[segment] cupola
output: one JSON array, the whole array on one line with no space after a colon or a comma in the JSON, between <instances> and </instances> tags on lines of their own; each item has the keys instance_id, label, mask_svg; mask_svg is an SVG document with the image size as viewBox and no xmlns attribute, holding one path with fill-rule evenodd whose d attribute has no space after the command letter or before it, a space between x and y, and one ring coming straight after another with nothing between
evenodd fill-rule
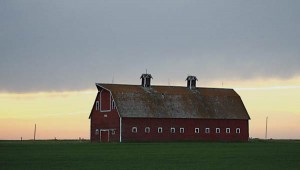
<instances>
[{"instance_id":1,"label":"cupola","mask_svg":"<svg viewBox=\"0 0 300 170\"><path fill-rule=\"evenodd\" d=\"M140 78L141 79L142 79L141 85L144 87L150 87L151 85L151 79L154 78L150 75L152 74L149 74L145 73L147 74L142 74Z\"/></svg>"},{"instance_id":2,"label":"cupola","mask_svg":"<svg viewBox=\"0 0 300 170\"><path fill-rule=\"evenodd\" d=\"M187 87L190 89L197 87L196 86L196 81L197 81L199 80L195 77L197 76L188 76L186 79L187 83Z\"/></svg>"}]
</instances>

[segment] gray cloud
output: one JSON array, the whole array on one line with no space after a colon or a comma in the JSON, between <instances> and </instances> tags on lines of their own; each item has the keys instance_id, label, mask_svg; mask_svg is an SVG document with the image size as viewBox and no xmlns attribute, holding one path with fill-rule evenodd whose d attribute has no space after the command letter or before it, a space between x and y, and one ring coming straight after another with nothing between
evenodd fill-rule
<instances>
[{"instance_id":1,"label":"gray cloud","mask_svg":"<svg viewBox=\"0 0 300 170\"><path fill-rule=\"evenodd\" d=\"M300 2L295 0L279 1L239 1L235 0L223 1L174 0L158 1L135 0L127 1L36 1L5 1L0 1L0 91L14 91L18 92L56 90L73 90L94 88L94 82L110 82L114 74L116 83L139 83L138 76L148 68L153 74L156 81L167 82L167 78L177 81L183 80L187 74L194 74L206 81L211 81L219 79L249 79L257 77L266 77L289 78L300 74Z\"/></svg>"}]
</instances>

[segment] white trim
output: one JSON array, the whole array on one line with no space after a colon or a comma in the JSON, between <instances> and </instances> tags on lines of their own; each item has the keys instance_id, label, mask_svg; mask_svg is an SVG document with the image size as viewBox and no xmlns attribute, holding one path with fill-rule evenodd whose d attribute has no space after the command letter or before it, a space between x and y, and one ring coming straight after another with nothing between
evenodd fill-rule
<instances>
[{"instance_id":1,"label":"white trim","mask_svg":"<svg viewBox=\"0 0 300 170\"><path fill-rule=\"evenodd\" d=\"M230 133L230 128L226 128L226 133Z\"/></svg>"},{"instance_id":2,"label":"white trim","mask_svg":"<svg viewBox=\"0 0 300 170\"><path fill-rule=\"evenodd\" d=\"M102 86L98 83L96 83L96 86L102 87L101 88L106 90L109 91L111 91L106 88Z\"/></svg>"},{"instance_id":3,"label":"white trim","mask_svg":"<svg viewBox=\"0 0 300 170\"><path fill-rule=\"evenodd\" d=\"M119 128L120 132L120 142L122 142L122 118L118 110L118 108L115 102L115 105L118 115L120 119L120 128L119 126L120 130ZM110 92L110 94L112 94L110 90L102 86L98 83L96 83L97 88L98 87L101 87L103 89L101 91L104 89ZM113 96L111 95L112 100L113 98ZM100 95L101 98L101 94L98 95ZM97 92L99 93L99 91Z\"/></svg>"},{"instance_id":4,"label":"white trim","mask_svg":"<svg viewBox=\"0 0 300 170\"><path fill-rule=\"evenodd\" d=\"M180 133L184 133L185 129L184 128L180 128Z\"/></svg>"},{"instance_id":5,"label":"white trim","mask_svg":"<svg viewBox=\"0 0 300 170\"><path fill-rule=\"evenodd\" d=\"M113 110L114 105L114 101L112 99L111 110Z\"/></svg>"},{"instance_id":6,"label":"white trim","mask_svg":"<svg viewBox=\"0 0 300 170\"><path fill-rule=\"evenodd\" d=\"M150 133L151 131L150 127L145 127L145 133Z\"/></svg>"},{"instance_id":7,"label":"white trim","mask_svg":"<svg viewBox=\"0 0 300 170\"><path fill-rule=\"evenodd\" d=\"M210 133L210 128L205 128L205 133L208 134Z\"/></svg>"},{"instance_id":8,"label":"white trim","mask_svg":"<svg viewBox=\"0 0 300 170\"><path fill-rule=\"evenodd\" d=\"M116 105L116 101L115 103L115 108L117 112L120 119L120 120L119 124L120 123L119 127L120 125L119 129L120 127L119 131L120 129L120 142L122 142L122 118L119 113L118 108ZM113 95L112 98L111 96L112 100L114 100ZM108 91L110 91L109 89Z\"/></svg>"},{"instance_id":9,"label":"white trim","mask_svg":"<svg viewBox=\"0 0 300 170\"><path fill-rule=\"evenodd\" d=\"M131 132L133 133L137 133L138 129L137 131L137 127L132 127Z\"/></svg>"},{"instance_id":10,"label":"white trim","mask_svg":"<svg viewBox=\"0 0 300 170\"><path fill-rule=\"evenodd\" d=\"M110 132L109 134L110 130L111 129L100 129L100 142L102 142L101 136L102 130L104 132L108 132L108 141L106 142L110 142Z\"/></svg>"},{"instance_id":11,"label":"white trim","mask_svg":"<svg viewBox=\"0 0 300 170\"><path fill-rule=\"evenodd\" d=\"M100 92L100 112L111 112L111 100L112 96L111 91L107 90L110 94L109 101L110 99L109 103L110 105L109 106L109 110L102 110L102 94L103 88Z\"/></svg>"},{"instance_id":12,"label":"white trim","mask_svg":"<svg viewBox=\"0 0 300 170\"><path fill-rule=\"evenodd\" d=\"M236 133L239 134L240 134L241 131L240 128L236 128Z\"/></svg>"},{"instance_id":13,"label":"white trim","mask_svg":"<svg viewBox=\"0 0 300 170\"><path fill-rule=\"evenodd\" d=\"M200 133L200 128L195 128L195 133Z\"/></svg>"},{"instance_id":14,"label":"white trim","mask_svg":"<svg viewBox=\"0 0 300 170\"><path fill-rule=\"evenodd\" d=\"M176 129L173 127L171 127L170 132L172 133L176 133Z\"/></svg>"},{"instance_id":15,"label":"white trim","mask_svg":"<svg viewBox=\"0 0 300 170\"><path fill-rule=\"evenodd\" d=\"M100 105L100 102L98 101L96 101L96 106L95 110L100 110L100 106L99 108Z\"/></svg>"},{"instance_id":16,"label":"white trim","mask_svg":"<svg viewBox=\"0 0 300 170\"><path fill-rule=\"evenodd\" d=\"M220 128L216 128L216 133L220 133L221 132Z\"/></svg>"},{"instance_id":17,"label":"white trim","mask_svg":"<svg viewBox=\"0 0 300 170\"><path fill-rule=\"evenodd\" d=\"M164 132L163 131L163 128L162 127L158 127L158 128L157 132L160 133Z\"/></svg>"},{"instance_id":18,"label":"white trim","mask_svg":"<svg viewBox=\"0 0 300 170\"><path fill-rule=\"evenodd\" d=\"M100 131L100 135L99 136L100 142L102 142L101 135L101 129Z\"/></svg>"},{"instance_id":19,"label":"white trim","mask_svg":"<svg viewBox=\"0 0 300 170\"><path fill-rule=\"evenodd\" d=\"M120 144L122 141L122 119L119 114L120 122L120 130L119 134L120 132L120 138L119 136L120 140Z\"/></svg>"}]
</instances>

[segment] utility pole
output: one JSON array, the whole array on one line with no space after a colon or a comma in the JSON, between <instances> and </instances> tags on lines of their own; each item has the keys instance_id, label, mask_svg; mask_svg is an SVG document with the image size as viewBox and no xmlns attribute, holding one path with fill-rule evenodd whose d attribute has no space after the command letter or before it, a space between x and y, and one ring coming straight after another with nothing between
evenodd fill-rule
<instances>
[{"instance_id":1,"label":"utility pole","mask_svg":"<svg viewBox=\"0 0 300 170\"><path fill-rule=\"evenodd\" d=\"M35 142L36 134L36 125L35 123L34 134L34 140Z\"/></svg>"},{"instance_id":2,"label":"utility pole","mask_svg":"<svg viewBox=\"0 0 300 170\"><path fill-rule=\"evenodd\" d=\"M267 139L267 132L268 128L267 130L268 126L268 115L266 118L266 128L265 135L265 139Z\"/></svg>"}]
</instances>

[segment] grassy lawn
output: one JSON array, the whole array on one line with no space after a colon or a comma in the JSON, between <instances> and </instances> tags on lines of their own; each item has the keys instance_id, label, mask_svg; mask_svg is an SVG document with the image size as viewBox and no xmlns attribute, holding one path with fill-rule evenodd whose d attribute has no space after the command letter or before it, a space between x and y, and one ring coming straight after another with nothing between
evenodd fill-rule
<instances>
[{"instance_id":1,"label":"grassy lawn","mask_svg":"<svg viewBox=\"0 0 300 170\"><path fill-rule=\"evenodd\" d=\"M247 143L186 142L164 143L115 143L107 144L73 141L0 141L0 170L13 169L77 169L244 169L300 169L300 141L251 141Z\"/></svg>"}]
</instances>

